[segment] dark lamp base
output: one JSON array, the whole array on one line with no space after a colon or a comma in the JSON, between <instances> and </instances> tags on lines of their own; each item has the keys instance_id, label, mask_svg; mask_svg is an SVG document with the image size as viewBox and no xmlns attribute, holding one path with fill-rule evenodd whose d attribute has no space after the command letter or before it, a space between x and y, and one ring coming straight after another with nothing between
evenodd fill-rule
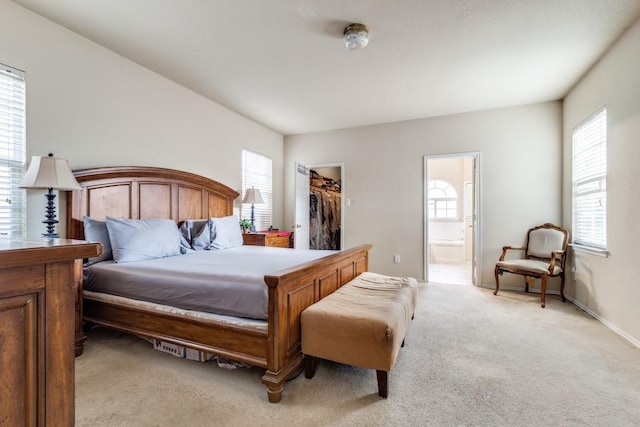
<instances>
[{"instance_id":1,"label":"dark lamp base","mask_svg":"<svg viewBox=\"0 0 640 427\"><path fill-rule=\"evenodd\" d=\"M59 222L56 218L54 200L56 196L53 193L53 189L49 188L48 193L44 194L47 199L46 212L45 218L42 222L47 225L47 232L42 234L43 237L52 238L59 238L59 235L55 231L55 225Z\"/></svg>"}]
</instances>

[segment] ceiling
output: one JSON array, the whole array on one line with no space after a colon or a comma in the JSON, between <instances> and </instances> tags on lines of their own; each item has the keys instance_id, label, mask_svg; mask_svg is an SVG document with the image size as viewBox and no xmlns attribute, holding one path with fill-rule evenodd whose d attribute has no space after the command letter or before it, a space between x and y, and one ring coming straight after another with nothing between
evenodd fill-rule
<instances>
[{"instance_id":1,"label":"ceiling","mask_svg":"<svg viewBox=\"0 0 640 427\"><path fill-rule=\"evenodd\" d=\"M13 0L19 4L94 41L218 103L284 135L360 126L562 99L586 71L600 58L609 46L640 16L640 0L244 0ZM365 23L370 29L370 43L364 50L348 51L341 40L344 27L353 22Z\"/></svg>"}]
</instances>

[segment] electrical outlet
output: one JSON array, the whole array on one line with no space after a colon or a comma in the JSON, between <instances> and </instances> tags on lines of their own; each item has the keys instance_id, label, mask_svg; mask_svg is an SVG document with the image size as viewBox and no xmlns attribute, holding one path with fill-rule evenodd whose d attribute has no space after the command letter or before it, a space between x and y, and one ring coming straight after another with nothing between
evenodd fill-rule
<instances>
[{"instance_id":1,"label":"electrical outlet","mask_svg":"<svg viewBox=\"0 0 640 427\"><path fill-rule=\"evenodd\" d=\"M400 255L394 255L394 263L400 263Z\"/></svg>"}]
</instances>

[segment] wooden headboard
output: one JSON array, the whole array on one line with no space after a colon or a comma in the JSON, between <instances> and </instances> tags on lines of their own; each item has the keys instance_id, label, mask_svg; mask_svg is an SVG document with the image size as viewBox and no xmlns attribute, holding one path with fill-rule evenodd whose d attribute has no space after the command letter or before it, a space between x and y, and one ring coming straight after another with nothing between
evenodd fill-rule
<instances>
[{"instance_id":1,"label":"wooden headboard","mask_svg":"<svg viewBox=\"0 0 640 427\"><path fill-rule=\"evenodd\" d=\"M83 215L102 221L106 216L135 219L170 218L178 222L189 219L201 219L231 215L233 211L233 201L240 195L236 191L218 182L195 174L171 169L152 167L103 167L75 171L74 175L81 186L81 190L67 192L67 237L73 239L84 239Z\"/></svg>"}]
</instances>

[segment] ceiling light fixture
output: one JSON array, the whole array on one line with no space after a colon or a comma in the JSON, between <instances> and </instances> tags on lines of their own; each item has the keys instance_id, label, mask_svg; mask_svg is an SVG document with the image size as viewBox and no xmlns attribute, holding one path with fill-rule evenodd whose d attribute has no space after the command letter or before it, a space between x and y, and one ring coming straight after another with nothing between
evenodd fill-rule
<instances>
[{"instance_id":1,"label":"ceiling light fixture","mask_svg":"<svg viewBox=\"0 0 640 427\"><path fill-rule=\"evenodd\" d=\"M356 49L363 49L368 44L369 38L368 28L364 24L356 23L352 23L345 28L343 37L346 47L351 50Z\"/></svg>"}]
</instances>

